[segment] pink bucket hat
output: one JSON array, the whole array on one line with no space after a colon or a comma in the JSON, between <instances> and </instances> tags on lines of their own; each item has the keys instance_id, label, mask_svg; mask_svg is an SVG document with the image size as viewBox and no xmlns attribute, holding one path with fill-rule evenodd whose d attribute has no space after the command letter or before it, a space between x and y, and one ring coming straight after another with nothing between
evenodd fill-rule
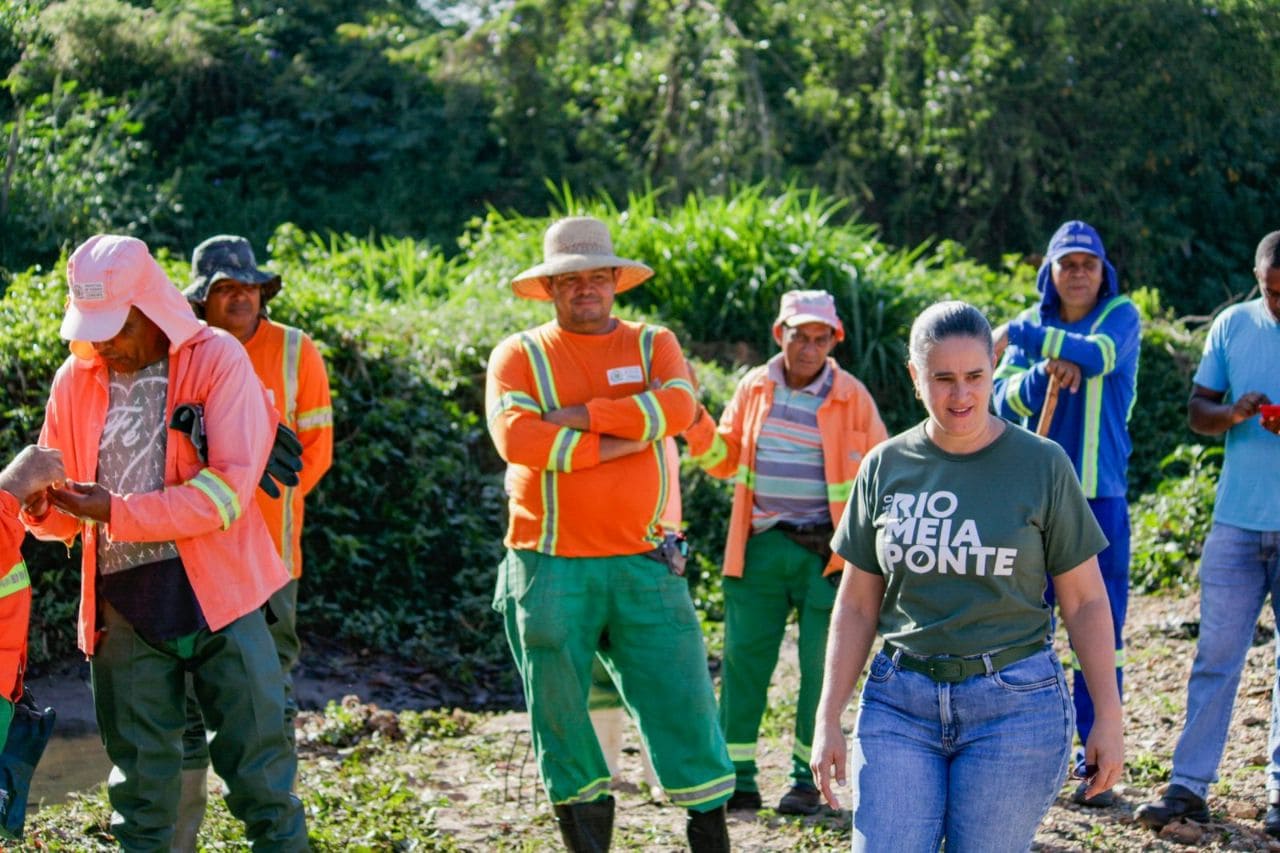
<instances>
[{"instance_id":1,"label":"pink bucket hat","mask_svg":"<svg viewBox=\"0 0 1280 853\"><path fill-rule=\"evenodd\" d=\"M67 261L69 300L59 334L70 341L71 352L82 359L91 360L96 356L92 343L108 340L117 334L123 326L131 307L136 306L164 332L169 339L171 352L202 327L181 293L171 282L151 255L145 243L136 238L118 235L95 235L79 246Z\"/></svg>"},{"instance_id":2,"label":"pink bucket hat","mask_svg":"<svg viewBox=\"0 0 1280 853\"><path fill-rule=\"evenodd\" d=\"M615 255L608 227L602 221L589 217L571 217L559 220L549 226L544 235L544 262L519 273L510 283L516 295L523 298L544 301L551 300L543 287L552 275L607 267L618 269L616 294L641 284L655 273L650 267L637 261Z\"/></svg>"},{"instance_id":3,"label":"pink bucket hat","mask_svg":"<svg viewBox=\"0 0 1280 853\"><path fill-rule=\"evenodd\" d=\"M834 298L829 292L818 290L791 290L782 295L780 309L772 329L775 340L780 343L783 326L792 327L806 323L816 322L827 325L834 329L837 342L843 340L844 336L843 326L836 312Z\"/></svg>"}]
</instances>

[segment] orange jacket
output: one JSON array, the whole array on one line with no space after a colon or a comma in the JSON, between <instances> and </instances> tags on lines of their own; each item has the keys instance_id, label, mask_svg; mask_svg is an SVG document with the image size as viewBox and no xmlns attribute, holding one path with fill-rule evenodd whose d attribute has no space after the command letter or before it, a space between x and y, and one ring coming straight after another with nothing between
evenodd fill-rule
<instances>
[{"instance_id":1,"label":"orange jacket","mask_svg":"<svg viewBox=\"0 0 1280 853\"><path fill-rule=\"evenodd\" d=\"M715 477L736 479L723 563L723 573L729 577L741 577L744 571L745 548L750 535L754 490L756 445L762 426L772 406L775 383L769 379L767 364L751 370L740 382L717 427L710 417L700 417L685 433L691 455L700 466ZM830 393L817 410L818 426L822 439L829 507L833 523L839 522L863 456L888 435L872 396L861 382L828 359L835 375ZM828 575L839 570L843 560L835 554L823 572Z\"/></svg>"},{"instance_id":2,"label":"orange jacket","mask_svg":"<svg viewBox=\"0 0 1280 853\"><path fill-rule=\"evenodd\" d=\"M512 336L500 343L490 357L486 394L489 429L500 456L507 461L510 519L506 547L571 557L617 556L651 551L663 538L660 520L679 471L670 470L661 438L680 432L692 420L696 405L684 358L674 334L660 327L619 320L614 330L601 336L569 333L553 322ZM590 432L560 427L541 419L541 412L585 403L590 416ZM648 450L600 463L599 450L601 435L652 441Z\"/></svg>"},{"instance_id":3,"label":"orange jacket","mask_svg":"<svg viewBox=\"0 0 1280 853\"><path fill-rule=\"evenodd\" d=\"M187 339L170 345L166 423L179 404L202 403L209 446L209 462L201 462L188 436L170 429L166 441L165 489L149 493L113 495L107 534L120 541L174 541L208 625L215 631L260 606L289 580L254 498L274 437L276 417L240 343L226 332L196 325ZM86 360L73 355L59 368L54 380L39 444L61 450L68 479L96 481L99 443L109 404L108 369L98 356ZM72 542L78 533L82 538L82 572L78 643L87 656L93 654L96 637L96 524L79 520L54 508L40 520L23 513L28 528L40 538Z\"/></svg>"},{"instance_id":4,"label":"orange jacket","mask_svg":"<svg viewBox=\"0 0 1280 853\"><path fill-rule=\"evenodd\" d=\"M18 501L6 491L0 491L0 697L16 702L20 698L27 657L27 647L31 594L29 579L19 548L26 531L18 519L19 507Z\"/></svg>"},{"instance_id":5,"label":"orange jacket","mask_svg":"<svg viewBox=\"0 0 1280 853\"><path fill-rule=\"evenodd\" d=\"M304 499L331 466L333 445L333 421L328 377L322 357L310 338L300 330L263 319L245 345L255 372L267 390L268 395L282 422L297 433L302 445L302 469L298 486L282 488L281 498L272 498L260 489L257 493L257 501L274 543L292 577L300 577L302 570L301 537L304 515Z\"/></svg>"}]
</instances>

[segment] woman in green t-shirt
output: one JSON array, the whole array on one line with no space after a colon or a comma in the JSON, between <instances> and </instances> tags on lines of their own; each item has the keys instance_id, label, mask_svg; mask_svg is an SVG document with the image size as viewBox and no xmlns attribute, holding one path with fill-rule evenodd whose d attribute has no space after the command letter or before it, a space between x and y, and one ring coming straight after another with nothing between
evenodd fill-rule
<instances>
[{"instance_id":1,"label":"woman in green t-shirt","mask_svg":"<svg viewBox=\"0 0 1280 853\"><path fill-rule=\"evenodd\" d=\"M1051 614L1043 598L1049 576L1098 712L1086 748L1090 797L1111 788L1124 768L1121 706L1116 683L1110 611L1095 555L1106 546L1063 449L991 414L993 350L990 326L978 310L962 302L944 302L923 311L911 329L909 372L929 415L923 423L879 445L865 457L832 546L847 562L833 613L811 767L830 804L840 807L830 783L845 785L847 752L840 721L878 633L885 639L864 683L852 745L854 850L936 850L945 839L947 852L1026 850L1065 777L1074 723L1065 677L1051 645Z\"/></svg>"}]
</instances>

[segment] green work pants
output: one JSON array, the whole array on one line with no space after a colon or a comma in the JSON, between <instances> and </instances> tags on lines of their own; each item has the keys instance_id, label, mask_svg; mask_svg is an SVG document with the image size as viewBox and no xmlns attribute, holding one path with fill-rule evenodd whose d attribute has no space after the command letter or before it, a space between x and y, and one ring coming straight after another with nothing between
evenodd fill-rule
<instances>
[{"instance_id":1,"label":"green work pants","mask_svg":"<svg viewBox=\"0 0 1280 853\"><path fill-rule=\"evenodd\" d=\"M715 716L715 703L701 631L684 579L671 574L665 565L640 555L599 558L566 558L513 549L500 565L494 606L504 614L507 637L522 680L541 777L553 805L587 803L608 795L610 775L587 714L593 659L598 651L624 702L636 720L662 786L675 804L697 811L711 811L726 802L733 790L733 770Z\"/></svg>"},{"instance_id":2,"label":"green work pants","mask_svg":"<svg viewBox=\"0 0 1280 853\"><path fill-rule=\"evenodd\" d=\"M809 764L814 733L816 710L822 687L825 649L835 589L822 575L825 564L821 556L796 544L780 531L769 530L748 539L743 577L724 579L725 637L719 716L737 776L736 790L758 791L756 753L759 726L766 706L769 685L791 610L797 610L799 634L798 648L800 683L794 729L791 778L795 784L814 784Z\"/></svg>"},{"instance_id":3,"label":"green work pants","mask_svg":"<svg viewBox=\"0 0 1280 853\"><path fill-rule=\"evenodd\" d=\"M267 625L279 659L285 698L285 731L291 745L295 740L294 722L298 712L291 673L299 658L300 646L296 627L298 580L293 579L269 598L269 606L275 620ZM183 769L196 769L209 766L209 755L204 723L194 689L192 678L187 676L187 725L183 738Z\"/></svg>"},{"instance_id":4,"label":"green work pants","mask_svg":"<svg viewBox=\"0 0 1280 853\"><path fill-rule=\"evenodd\" d=\"M290 792L297 760L284 731L284 701L278 660L262 613L255 610L216 632L204 629L181 640L152 645L139 637L127 620L104 601L99 610L103 632L90 664L98 726L113 767L107 784L112 809L111 830L125 850L168 851L172 839L178 806L186 721L185 676L190 671L201 713L210 730L209 749L214 769L227 785L228 809L244 823L247 837L256 851L308 850L308 841L301 801Z\"/></svg>"},{"instance_id":5,"label":"green work pants","mask_svg":"<svg viewBox=\"0 0 1280 853\"><path fill-rule=\"evenodd\" d=\"M292 579L269 598L268 604L275 621L268 623L268 630L273 640L279 661L285 694L285 714L286 728L292 742L293 736L293 724L298 711L293 688L292 671L296 665L300 654L300 643L297 632L298 579Z\"/></svg>"}]
</instances>

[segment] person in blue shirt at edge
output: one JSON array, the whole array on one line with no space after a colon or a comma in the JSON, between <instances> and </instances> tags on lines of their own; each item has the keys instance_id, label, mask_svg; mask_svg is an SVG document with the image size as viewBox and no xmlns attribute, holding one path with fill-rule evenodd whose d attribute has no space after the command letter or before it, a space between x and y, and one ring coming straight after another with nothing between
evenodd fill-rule
<instances>
[{"instance_id":1,"label":"person in blue shirt at edge","mask_svg":"<svg viewBox=\"0 0 1280 853\"><path fill-rule=\"evenodd\" d=\"M1280 414L1271 407L1280 397L1280 261L1280 230L1267 234L1256 248L1254 272L1259 285L1258 297L1222 310L1211 324L1188 402L1188 425L1196 434L1225 437L1225 452L1213 510L1213 524L1204 543L1200 563L1200 631L1187 691L1185 723L1173 754L1170 783L1159 800L1141 805L1133 814L1136 822L1157 830L1174 820L1210 821L1206 799L1218 773L1231 722L1234 701L1261 609L1269 597L1273 613L1280 617L1280 507L1273 492L1280 473ZM1280 659L1276 657L1265 783L1268 805L1262 829L1271 837L1280 837Z\"/></svg>"},{"instance_id":2,"label":"person in blue shirt at edge","mask_svg":"<svg viewBox=\"0 0 1280 853\"><path fill-rule=\"evenodd\" d=\"M1064 448L1072 462L1089 505L1110 545L1097 556L1110 602L1115 636L1117 683L1122 687L1123 641L1129 586L1130 536L1127 492L1127 465L1131 450L1128 422L1136 394L1141 324L1139 312L1129 298L1120 294L1116 270L1108 260L1099 233L1086 222L1075 220L1062 224L1053 235L1036 279L1042 301L1007 324L1007 346L995 374L994 399L999 414L1034 430L1054 378L1061 389L1046 436ZM1094 718L1093 704L1080 667L1073 654L1073 695L1080 743L1086 743ZM1087 799L1083 783L1072 796L1081 805L1110 806L1115 801L1112 791ZM1045 594L1051 606L1055 600L1052 583Z\"/></svg>"}]
</instances>

